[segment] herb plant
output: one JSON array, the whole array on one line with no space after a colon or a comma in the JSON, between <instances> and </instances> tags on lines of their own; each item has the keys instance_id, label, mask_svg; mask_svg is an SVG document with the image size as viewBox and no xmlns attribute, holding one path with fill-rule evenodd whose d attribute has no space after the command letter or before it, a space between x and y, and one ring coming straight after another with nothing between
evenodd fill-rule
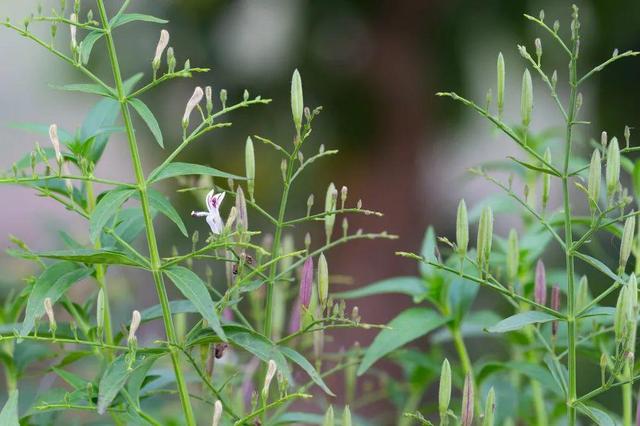
<instances>
[{"instance_id":1,"label":"herb plant","mask_svg":"<svg viewBox=\"0 0 640 426\"><path fill-rule=\"evenodd\" d=\"M329 185L320 209L314 208L313 194L307 200L306 215L292 218L290 190L312 163L338 152L311 145L311 125L321 110L305 108L300 73L294 71L291 86L293 143L280 144L258 135L244 142L245 175L232 174L206 165L180 162L177 158L198 139L232 123L222 120L235 110L271 102L246 91L237 103L224 89L215 100L211 87L194 89L181 121L183 134L168 136L143 99L146 93L172 80L209 71L186 64L178 68L168 32L162 29L146 84L142 73L124 77L118 59L116 37L121 25L167 22L149 15L126 12L130 2L125 0L111 17L103 0L84 5L78 0L68 7L64 1L48 15L40 9L19 24L7 19L1 25L34 42L81 74L87 82L61 86L61 90L87 93L101 98L77 132L66 131L55 124L29 127L48 136L52 145L36 147L0 179L0 183L21 185L55 201L88 224L87 238L79 241L61 233L64 248L37 252L15 236L11 255L33 262L39 271L0 308L0 363L4 368L8 398L0 415L0 424L61 424L65 421L108 420L116 424L281 424L295 422L333 424L332 393L323 378L346 370L348 375L360 358L357 348L334 354L324 349L325 332L333 328L373 326L362 322L356 308L351 312L330 294L330 249L353 240L391 238L392 234L351 232L345 214L381 215L363 208L361 202L349 203L347 189ZM124 327L112 316L111 283L115 267L143 270L151 280L140 280L137 285L154 284L158 305L134 311ZM184 192L192 192L204 208L194 209L189 225L199 230L191 234L192 250L181 252L163 240L157 224L163 216L176 225L185 238L189 237L183 215L158 188L159 183L176 177ZM125 134L135 182L99 178L98 165L113 133ZM269 176L269 185L282 184L278 211L270 214L258 201L262 183L256 176L256 168L272 166L256 160L262 150L272 149L281 159ZM144 173L140 145L155 140L168 154L149 174ZM89 59L103 47L111 69L110 79L101 78L88 67ZM33 381L37 374L55 375L31 401L19 391L23 383ZM148 341L138 328L151 321L161 321L165 334L159 341ZM323 223L322 237L306 234L303 245L295 245L296 226ZM323 392L306 412L291 408L293 403L309 398L313 385ZM90 296L76 301L68 292L74 286L83 286ZM50 25L50 38L43 38L31 29L39 24ZM250 219L257 217L268 224L262 229L252 229ZM344 411L342 425L351 424L351 412L347 406ZM172 286L183 297L170 301ZM347 382L347 394L354 394L355 381ZM294 368L306 373L294 378ZM140 119L147 128L133 125ZM59 39L68 33L69 43Z\"/></svg>"}]
</instances>

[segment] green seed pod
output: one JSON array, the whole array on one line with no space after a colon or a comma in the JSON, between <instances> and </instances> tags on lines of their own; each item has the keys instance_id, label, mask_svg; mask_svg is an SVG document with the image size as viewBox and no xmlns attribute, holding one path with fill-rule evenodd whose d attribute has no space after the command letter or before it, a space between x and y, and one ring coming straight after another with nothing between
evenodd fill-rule
<instances>
[{"instance_id":1,"label":"green seed pod","mask_svg":"<svg viewBox=\"0 0 640 426\"><path fill-rule=\"evenodd\" d=\"M326 306L326 303L328 298L329 280L329 276L328 265L324 254L320 254L318 261L318 288L319 300L322 307Z\"/></svg>"},{"instance_id":2,"label":"green seed pod","mask_svg":"<svg viewBox=\"0 0 640 426\"><path fill-rule=\"evenodd\" d=\"M336 188L333 182L329 184L327 191L325 201L325 213L331 212L336 210L337 192ZM329 214L325 216L325 228L327 243L329 243L331 239L332 234L335 221L335 214Z\"/></svg>"},{"instance_id":3,"label":"green seed pod","mask_svg":"<svg viewBox=\"0 0 640 426\"><path fill-rule=\"evenodd\" d=\"M521 102L521 112L522 124L524 127L528 127L531 121L531 117L533 108L533 94L532 81L531 76L528 69L526 69L523 75L522 83Z\"/></svg>"},{"instance_id":4,"label":"green seed pod","mask_svg":"<svg viewBox=\"0 0 640 426\"><path fill-rule=\"evenodd\" d=\"M621 240L619 263L620 270L624 271L625 268L632 249L634 237L635 225L635 216L633 215L626 219L624 226L622 235Z\"/></svg>"},{"instance_id":5,"label":"green seed pod","mask_svg":"<svg viewBox=\"0 0 640 426\"><path fill-rule=\"evenodd\" d=\"M519 250L518 235L516 230L512 228L509 233L508 239L507 252L506 262L507 266L507 272L510 283L514 283L517 279L519 268Z\"/></svg>"},{"instance_id":6,"label":"green seed pod","mask_svg":"<svg viewBox=\"0 0 640 426\"><path fill-rule=\"evenodd\" d=\"M104 297L104 293L103 289L100 289L97 296L96 305L96 319L98 339L102 342L104 323L104 318L105 308Z\"/></svg>"},{"instance_id":7,"label":"green seed pod","mask_svg":"<svg viewBox=\"0 0 640 426\"><path fill-rule=\"evenodd\" d=\"M255 178L255 161L254 146L251 138L249 136L246 141L245 150L245 166L247 181L247 187L249 195L250 200L254 200Z\"/></svg>"},{"instance_id":8,"label":"green seed pod","mask_svg":"<svg viewBox=\"0 0 640 426\"><path fill-rule=\"evenodd\" d=\"M293 73L291 84L291 104L293 121L298 135L300 134L302 123L304 105L303 98L303 93L301 79L300 75L297 69Z\"/></svg>"},{"instance_id":9,"label":"green seed pod","mask_svg":"<svg viewBox=\"0 0 640 426\"><path fill-rule=\"evenodd\" d=\"M579 282L578 286L578 290L576 296L576 309L579 311L586 307L590 300L590 296L587 277L583 275Z\"/></svg>"},{"instance_id":10,"label":"green seed pod","mask_svg":"<svg viewBox=\"0 0 640 426\"><path fill-rule=\"evenodd\" d=\"M503 56L501 51L498 56L497 63L497 99L498 117L502 117L502 115L504 108L505 77L505 65Z\"/></svg>"},{"instance_id":11,"label":"green seed pod","mask_svg":"<svg viewBox=\"0 0 640 426\"><path fill-rule=\"evenodd\" d=\"M550 193L551 175L547 173L544 173L542 178L543 178L542 204L544 210L548 204ZM544 155L544 160L549 164L551 164L551 153L548 147Z\"/></svg>"},{"instance_id":12,"label":"green seed pod","mask_svg":"<svg viewBox=\"0 0 640 426\"><path fill-rule=\"evenodd\" d=\"M607 151L606 174L606 179L607 195L610 199L617 190L619 184L620 174L620 152L618 142L616 137L613 137L610 142Z\"/></svg>"},{"instance_id":13,"label":"green seed pod","mask_svg":"<svg viewBox=\"0 0 640 426\"><path fill-rule=\"evenodd\" d=\"M440 380L439 387L439 414L442 422L446 422L448 416L447 412L449 407L451 395L451 368L448 360L445 358L442 365L441 370Z\"/></svg>"},{"instance_id":14,"label":"green seed pod","mask_svg":"<svg viewBox=\"0 0 640 426\"><path fill-rule=\"evenodd\" d=\"M488 206L483 209L481 214L479 224L477 236L477 260L481 268L482 268L488 265L491 250L493 231L493 214L491 208Z\"/></svg>"},{"instance_id":15,"label":"green seed pod","mask_svg":"<svg viewBox=\"0 0 640 426\"><path fill-rule=\"evenodd\" d=\"M343 412L342 422L342 426L352 426L352 424L351 413L348 405L346 405Z\"/></svg>"},{"instance_id":16,"label":"green seed pod","mask_svg":"<svg viewBox=\"0 0 640 426\"><path fill-rule=\"evenodd\" d=\"M589 169L588 184L588 194L592 210L594 210L598 203L600 191L601 181L601 158L599 150L595 149L592 155Z\"/></svg>"},{"instance_id":17,"label":"green seed pod","mask_svg":"<svg viewBox=\"0 0 640 426\"><path fill-rule=\"evenodd\" d=\"M627 290L627 286L622 286L619 292L615 310L614 321L614 328L615 338L617 343L621 342L623 336L624 330L626 323L626 317L628 310L629 299Z\"/></svg>"},{"instance_id":18,"label":"green seed pod","mask_svg":"<svg viewBox=\"0 0 640 426\"><path fill-rule=\"evenodd\" d=\"M332 408L331 404L326 412L323 422L323 426L334 426L335 424L334 413L333 406Z\"/></svg>"},{"instance_id":19,"label":"green seed pod","mask_svg":"<svg viewBox=\"0 0 640 426\"><path fill-rule=\"evenodd\" d=\"M494 426L495 404L495 391L493 387L491 387L487 395L485 406L484 416L482 426Z\"/></svg>"},{"instance_id":20,"label":"green seed pod","mask_svg":"<svg viewBox=\"0 0 640 426\"><path fill-rule=\"evenodd\" d=\"M458 205L457 213L456 232L456 239L458 252L461 256L465 256L467 252L469 238L468 219L466 204L463 198Z\"/></svg>"}]
</instances>

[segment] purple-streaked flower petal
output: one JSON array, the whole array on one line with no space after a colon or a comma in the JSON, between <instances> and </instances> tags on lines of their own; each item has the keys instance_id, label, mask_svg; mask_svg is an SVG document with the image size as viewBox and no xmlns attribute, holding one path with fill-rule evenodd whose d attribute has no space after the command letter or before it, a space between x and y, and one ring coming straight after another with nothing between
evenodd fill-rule
<instances>
[{"instance_id":1,"label":"purple-streaked flower petal","mask_svg":"<svg viewBox=\"0 0 640 426\"><path fill-rule=\"evenodd\" d=\"M534 298L535 302L541 305L546 305L546 276L544 263L539 259L536 266L534 288Z\"/></svg>"},{"instance_id":2,"label":"purple-streaked flower petal","mask_svg":"<svg viewBox=\"0 0 640 426\"><path fill-rule=\"evenodd\" d=\"M302 273L300 284L300 300L301 304L305 309L309 307L311 300L312 295L313 273L313 261L312 257L308 257L304 263Z\"/></svg>"}]
</instances>

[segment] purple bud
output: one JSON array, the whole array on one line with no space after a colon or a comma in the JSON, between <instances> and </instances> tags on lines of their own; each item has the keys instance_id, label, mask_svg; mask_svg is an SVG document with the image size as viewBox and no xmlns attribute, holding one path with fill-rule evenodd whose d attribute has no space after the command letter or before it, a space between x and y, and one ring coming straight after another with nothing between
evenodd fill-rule
<instances>
[{"instance_id":1,"label":"purple bud","mask_svg":"<svg viewBox=\"0 0 640 426\"><path fill-rule=\"evenodd\" d=\"M233 312L230 307L229 309L228 307L224 309L222 313L222 319L226 321L227 322L232 322L233 320Z\"/></svg>"},{"instance_id":2,"label":"purple bud","mask_svg":"<svg viewBox=\"0 0 640 426\"><path fill-rule=\"evenodd\" d=\"M560 309L560 289L558 285L554 285L552 289L551 302L551 308L557 311ZM558 321L553 321L552 324L552 336L556 336L557 335L558 327Z\"/></svg>"},{"instance_id":3,"label":"purple bud","mask_svg":"<svg viewBox=\"0 0 640 426\"><path fill-rule=\"evenodd\" d=\"M312 295L313 273L313 261L312 257L308 257L303 265L301 281L300 282L300 303L305 309L309 307Z\"/></svg>"},{"instance_id":4,"label":"purple bud","mask_svg":"<svg viewBox=\"0 0 640 426\"><path fill-rule=\"evenodd\" d=\"M541 305L546 305L546 279L545 268L544 264L542 260L538 260L536 268L535 276L534 297L535 302Z\"/></svg>"},{"instance_id":5,"label":"purple bud","mask_svg":"<svg viewBox=\"0 0 640 426\"><path fill-rule=\"evenodd\" d=\"M289 325L289 333L292 334L297 332L300 330L301 318L301 307L300 298L298 297L293 305L290 318Z\"/></svg>"},{"instance_id":6,"label":"purple bud","mask_svg":"<svg viewBox=\"0 0 640 426\"><path fill-rule=\"evenodd\" d=\"M471 426L473 422L474 410L474 394L471 374L467 373L464 383L463 392L462 406L461 421L462 426Z\"/></svg>"}]
</instances>

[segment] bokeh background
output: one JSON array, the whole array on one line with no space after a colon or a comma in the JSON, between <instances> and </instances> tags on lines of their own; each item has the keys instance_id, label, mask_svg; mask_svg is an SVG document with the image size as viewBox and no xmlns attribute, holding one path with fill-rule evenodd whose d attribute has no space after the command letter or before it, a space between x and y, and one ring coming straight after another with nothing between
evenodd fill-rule
<instances>
[{"instance_id":1,"label":"bokeh background","mask_svg":"<svg viewBox=\"0 0 640 426\"><path fill-rule=\"evenodd\" d=\"M301 71L306 105L325 107L315 124L312 143L340 150L340 155L313 165L294 192L294 208L303 213L309 192L321 200L329 182L348 186L352 204L361 197L366 207L385 212L384 218L352 217L350 227L389 231L401 237L394 241L360 242L334 250L328 259L332 272L350 276L353 287L399 274L415 274L416 263L394 256L395 250L418 251L426 226L433 223L439 234L452 235L457 201L464 196L470 206L496 190L465 173L466 168L517 152L511 144L469 111L451 101L433 96L438 90L453 90L482 102L488 87L495 87L495 59L501 50L507 62L507 119L518 122L520 83L524 65L517 52L516 43L527 45L532 53L534 37L542 36L544 50L543 64L557 64L560 57L548 38L521 16L545 9L547 21L562 20L561 34L569 34L570 1L411 1L189 0L135 1L131 8L171 20L167 25L179 64L188 58L193 66L208 66L213 70L192 80L175 81L144 97L161 123L167 148L175 147L180 136L180 116L195 84L227 89L231 99L239 99L244 89L274 100L272 104L239 111L228 117L234 127L215 132L197 142L180 158L184 161L201 162L233 172L242 172L244 139L254 133L289 144L293 134L288 93L293 68ZM46 146L48 138L15 128L12 123L28 122L53 123L73 131L96 99L86 95L57 91L49 86L82 81L82 77L15 33L2 29L0 33L0 168L7 169L37 142ZM86 242L87 237L76 218L50 201L35 197L30 190L0 185L2 246L9 247L8 234L17 235L35 249L53 248L59 242L57 230L62 229ZM624 124L637 127L640 99L636 92L640 61L631 59L614 65L592 79L585 90L583 112L594 125L580 136L586 141L604 129L621 138ZM582 64L595 65L611 55L612 49L640 49L640 1L579 1L583 22ZM160 27L154 24L124 26L116 35L125 76L143 70L147 78ZM116 323L128 321L129 310L156 304L153 287L146 276L114 274ZM280 193L279 162L258 144L261 163L258 172L257 199L273 211ZM132 178L123 134L114 134L97 174L106 177ZM359 310L367 322L386 322L411 301L401 297L368 298ZM1 254L0 300L31 271L31 266ZM191 196L172 192L175 187L165 186L191 230L207 231L203 222L189 219L187 214L201 203ZM557 124L550 98L537 96L533 122L537 131ZM138 135L147 171L159 164L163 154L143 127ZM36 1L0 0L0 15L19 20L35 8ZM190 246L167 222L159 236L164 249ZM101 75L108 74L108 59L99 43L89 64ZM357 337L366 345L374 334L337 334L337 341L346 344ZM503 233L514 221L500 215L495 226ZM566 65L557 65L560 81L566 80ZM533 91L542 93L542 86L536 81ZM295 237L301 245L304 233Z\"/></svg>"}]
</instances>

